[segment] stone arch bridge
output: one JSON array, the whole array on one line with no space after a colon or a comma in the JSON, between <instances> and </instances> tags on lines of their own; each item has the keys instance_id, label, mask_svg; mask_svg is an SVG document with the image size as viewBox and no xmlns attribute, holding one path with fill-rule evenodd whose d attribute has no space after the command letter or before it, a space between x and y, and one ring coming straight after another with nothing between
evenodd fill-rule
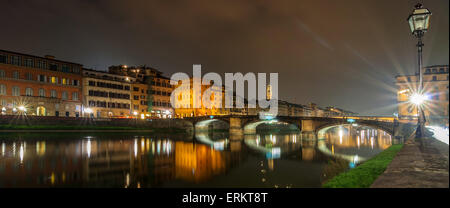
<instances>
[{"instance_id":1,"label":"stone arch bridge","mask_svg":"<svg viewBox=\"0 0 450 208\"><path fill-rule=\"evenodd\" d=\"M300 131L304 132L317 134L322 129L333 126L338 125L356 123L360 125L381 129L392 135L395 133L395 127L394 122L381 121L373 119L359 118L352 117L352 120L346 118L320 117L304 117L282 116L278 116L270 119L266 118L263 119L255 115L227 115L223 116L211 116L189 117L183 118L182 120L190 122L193 126L195 132L205 131L209 129L210 124L217 122L227 123L229 127L229 133L233 135L253 134L256 133L256 127L261 124L266 123L282 123L295 125Z\"/></svg>"}]
</instances>

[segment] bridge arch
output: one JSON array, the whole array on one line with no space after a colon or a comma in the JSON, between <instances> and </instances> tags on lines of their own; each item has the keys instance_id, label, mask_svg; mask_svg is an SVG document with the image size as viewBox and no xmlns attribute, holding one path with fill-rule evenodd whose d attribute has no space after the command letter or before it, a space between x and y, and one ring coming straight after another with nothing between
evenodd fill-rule
<instances>
[{"instance_id":1,"label":"bridge arch","mask_svg":"<svg viewBox=\"0 0 450 208\"><path fill-rule=\"evenodd\" d=\"M257 130L257 127L262 124L278 124L293 125L298 129L296 130L301 130L301 128L297 125L288 121L280 120L276 119L268 120L262 120L258 119L256 120L252 120L248 122L243 125L244 133L245 134L255 134Z\"/></svg>"},{"instance_id":2,"label":"bridge arch","mask_svg":"<svg viewBox=\"0 0 450 208\"><path fill-rule=\"evenodd\" d=\"M207 119L198 121L194 123L194 128L195 132L206 132L210 130L219 129L229 129L229 122L224 120L211 118L213 119Z\"/></svg>"},{"instance_id":3,"label":"bridge arch","mask_svg":"<svg viewBox=\"0 0 450 208\"><path fill-rule=\"evenodd\" d=\"M393 136L393 130L391 129L389 129L381 125L379 125L361 122L350 123L345 121L341 121L343 122L337 122L325 124L321 126L319 126L316 130L316 134L319 135L323 134L324 133L328 130L335 127L343 125L349 125L356 124L359 126L363 126L378 129L380 129L384 131L390 135Z\"/></svg>"}]
</instances>

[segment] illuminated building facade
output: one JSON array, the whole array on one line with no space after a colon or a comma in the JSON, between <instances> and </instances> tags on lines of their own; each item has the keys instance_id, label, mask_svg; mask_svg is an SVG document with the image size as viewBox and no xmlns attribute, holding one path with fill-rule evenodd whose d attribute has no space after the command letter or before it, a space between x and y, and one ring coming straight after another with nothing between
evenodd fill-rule
<instances>
[{"instance_id":1,"label":"illuminated building facade","mask_svg":"<svg viewBox=\"0 0 450 208\"><path fill-rule=\"evenodd\" d=\"M81 82L82 79L81 70L82 65L80 64L57 60L52 56L41 57L9 51L0 50L0 106L1 114L6 115L22 114L44 116L54 116L77 117L81 116L81 106L82 102L81 89L82 89Z\"/></svg>"},{"instance_id":2,"label":"illuminated building facade","mask_svg":"<svg viewBox=\"0 0 450 208\"><path fill-rule=\"evenodd\" d=\"M134 66L119 65L117 66L109 66L109 73L114 74L136 78L136 82L132 83L132 110L137 112L139 117L144 118L150 117L163 118L169 118L173 117L174 111L170 103L170 96L174 87L170 83L170 78L164 77L161 72L153 68L145 66Z\"/></svg>"},{"instance_id":3,"label":"illuminated building facade","mask_svg":"<svg viewBox=\"0 0 450 208\"><path fill-rule=\"evenodd\" d=\"M142 118L149 117L151 116L148 112L148 102L147 98L148 94L148 86L147 84L137 83L133 83L132 86L131 94L131 98L132 108L133 114L135 114Z\"/></svg>"},{"instance_id":4,"label":"illuminated building facade","mask_svg":"<svg viewBox=\"0 0 450 208\"><path fill-rule=\"evenodd\" d=\"M212 107L214 108L207 108L203 102L201 96L207 89L214 86L202 84L201 87L201 95L196 95L193 89L194 80L192 78L188 80L190 81L185 80L185 82L189 82L189 87L182 86L180 81L176 87L180 93L178 97L175 101L175 115L178 117L193 117L197 116L218 115L230 115L230 109L225 109L225 88L221 86L221 89L214 89L209 100L211 106L223 106L219 108ZM198 96L201 103L201 108L194 108L194 97ZM220 100L220 96L215 96L214 92L220 92L222 95L222 99Z\"/></svg>"},{"instance_id":5,"label":"illuminated building facade","mask_svg":"<svg viewBox=\"0 0 450 208\"><path fill-rule=\"evenodd\" d=\"M296 104L281 100L278 100L278 116L287 116L310 117L325 117L342 116L346 116L357 115L355 113L337 108L333 107L328 107L324 109L319 107L315 103L311 103L308 105ZM248 115L258 115L262 111L266 111L269 109L262 109L257 104L256 108L248 109Z\"/></svg>"},{"instance_id":6,"label":"illuminated building facade","mask_svg":"<svg viewBox=\"0 0 450 208\"><path fill-rule=\"evenodd\" d=\"M325 113L326 115L331 117L336 116L354 116L358 113L356 113L349 111L334 107L330 106L325 108Z\"/></svg>"},{"instance_id":7,"label":"illuminated building facade","mask_svg":"<svg viewBox=\"0 0 450 208\"><path fill-rule=\"evenodd\" d=\"M83 69L83 99L84 103L83 110L83 116L88 117L104 118L113 117L122 117L124 118L136 116L131 113L131 85L135 82L135 78L112 74L105 72L98 71L87 69Z\"/></svg>"},{"instance_id":8,"label":"illuminated building facade","mask_svg":"<svg viewBox=\"0 0 450 208\"><path fill-rule=\"evenodd\" d=\"M427 97L423 108L428 124L440 124L448 126L449 122L448 118L449 116L449 70L448 65L436 65L422 68L424 92ZM399 120L403 122L417 122L417 107L410 102L410 98L413 93L417 91L419 76L417 75L401 75L396 77L397 92L398 114Z\"/></svg>"},{"instance_id":9,"label":"illuminated building facade","mask_svg":"<svg viewBox=\"0 0 450 208\"><path fill-rule=\"evenodd\" d=\"M152 101L152 106L151 111L152 115L161 118L170 118L174 116L174 110L171 105L170 101L170 97L172 92L174 88L174 86L170 85L170 79L166 77L164 77L159 74L158 76L154 77L151 83L152 83L152 89L151 94L153 98Z\"/></svg>"}]
</instances>

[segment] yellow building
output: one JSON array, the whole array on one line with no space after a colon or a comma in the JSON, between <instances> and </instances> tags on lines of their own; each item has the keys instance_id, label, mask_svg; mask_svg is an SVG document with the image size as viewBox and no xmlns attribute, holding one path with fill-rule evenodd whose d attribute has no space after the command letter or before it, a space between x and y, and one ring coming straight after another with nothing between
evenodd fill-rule
<instances>
[{"instance_id":1,"label":"yellow building","mask_svg":"<svg viewBox=\"0 0 450 208\"><path fill-rule=\"evenodd\" d=\"M161 118L172 118L174 114L174 110L172 106L171 107L170 98L171 94L174 88L174 86L170 85L170 78L165 77L160 74L157 74L153 79L151 83L152 83L152 88L151 95L152 105L151 114L156 117Z\"/></svg>"},{"instance_id":2,"label":"yellow building","mask_svg":"<svg viewBox=\"0 0 450 208\"><path fill-rule=\"evenodd\" d=\"M427 97L423 107L426 119L428 124L442 124L448 126L449 108L449 70L448 65L436 65L422 68L423 78L423 88L424 92ZM419 76L417 75L401 75L396 77L398 110L398 116L400 121L405 122L417 122L417 107L410 102L410 98L413 93L417 91L419 80Z\"/></svg>"},{"instance_id":3,"label":"yellow building","mask_svg":"<svg viewBox=\"0 0 450 208\"><path fill-rule=\"evenodd\" d=\"M112 117L122 117L126 118L135 116L131 112L131 84L135 82L135 78L111 74L104 72L86 69L83 69L83 115L86 117L107 118Z\"/></svg>"},{"instance_id":4,"label":"yellow building","mask_svg":"<svg viewBox=\"0 0 450 208\"><path fill-rule=\"evenodd\" d=\"M131 108L133 112L133 115L143 118L150 117L150 113L148 111L148 86L147 84L139 83L134 83L132 84L131 97Z\"/></svg>"},{"instance_id":5,"label":"yellow building","mask_svg":"<svg viewBox=\"0 0 450 208\"><path fill-rule=\"evenodd\" d=\"M224 87L216 91L221 91L222 95L222 100L219 99L220 96L215 96L214 91L209 100L211 106L223 106L220 108L207 108L203 102L201 102L201 108L194 108L194 103L193 96L198 96L194 95L193 84L193 80L192 78L189 80L190 84L190 88L185 88L181 85L181 81L175 88L181 90L177 100L175 100L175 115L178 117L192 117L197 116L220 115L230 115L230 109L225 108L225 92ZM211 85L201 85L201 94L203 94L207 89L211 87ZM201 95L197 95L200 97L201 100ZM221 102L221 105L218 103Z\"/></svg>"}]
</instances>

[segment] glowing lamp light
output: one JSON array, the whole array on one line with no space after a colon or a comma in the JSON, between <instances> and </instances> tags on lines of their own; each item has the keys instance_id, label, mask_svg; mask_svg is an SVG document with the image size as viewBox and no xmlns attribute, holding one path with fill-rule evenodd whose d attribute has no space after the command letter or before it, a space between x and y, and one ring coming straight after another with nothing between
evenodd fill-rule
<instances>
[{"instance_id":1,"label":"glowing lamp light","mask_svg":"<svg viewBox=\"0 0 450 208\"><path fill-rule=\"evenodd\" d=\"M133 115L137 116L135 115L139 114L135 111L133 113Z\"/></svg>"},{"instance_id":2,"label":"glowing lamp light","mask_svg":"<svg viewBox=\"0 0 450 208\"><path fill-rule=\"evenodd\" d=\"M410 98L410 102L416 105L420 105L424 103L427 99L427 96L422 94L417 93L413 93L415 94L412 94Z\"/></svg>"},{"instance_id":3,"label":"glowing lamp light","mask_svg":"<svg viewBox=\"0 0 450 208\"><path fill-rule=\"evenodd\" d=\"M408 89L404 89L406 90L402 90L397 93L402 94L409 92L411 90Z\"/></svg>"},{"instance_id":4,"label":"glowing lamp light","mask_svg":"<svg viewBox=\"0 0 450 208\"><path fill-rule=\"evenodd\" d=\"M356 166L354 162L350 162L349 165L350 168L355 168Z\"/></svg>"},{"instance_id":5,"label":"glowing lamp light","mask_svg":"<svg viewBox=\"0 0 450 208\"><path fill-rule=\"evenodd\" d=\"M85 108L84 111L86 113L90 113L88 114L92 113L92 109L90 108Z\"/></svg>"},{"instance_id":6,"label":"glowing lamp light","mask_svg":"<svg viewBox=\"0 0 450 208\"><path fill-rule=\"evenodd\" d=\"M24 106L20 106L17 108L21 111L26 112L26 108Z\"/></svg>"}]
</instances>

